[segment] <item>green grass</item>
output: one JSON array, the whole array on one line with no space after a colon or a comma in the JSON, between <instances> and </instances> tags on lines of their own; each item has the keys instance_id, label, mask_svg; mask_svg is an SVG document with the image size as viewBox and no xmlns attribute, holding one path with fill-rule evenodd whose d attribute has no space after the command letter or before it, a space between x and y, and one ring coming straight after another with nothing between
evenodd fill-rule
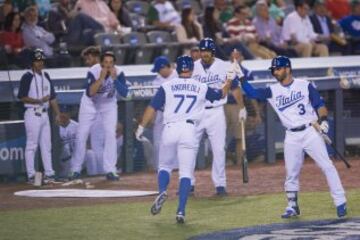
<instances>
[{"instance_id":1,"label":"green grass","mask_svg":"<svg viewBox=\"0 0 360 240\"><path fill-rule=\"evenodd\" d=\"M151 217L149 210L151 203L125 203L79 207L55 208L48 209L7 211L0 213L0 239L37 239L50 239L55 240L59 239L78 240L84 239L88 240L93 239L130 239L184 239L198 234L253 225L290 222L279 218L284 208L286 203L284 194L266 195L218 199L190 199L188 204L186 225L179 225L175 223L175 214L177 201L167 201L160 215ZM328 192L318 192L314 193L301 193L299 202L303 216L294 221L303 221L321 219L333 219L337 217ZM349 212L349 217L360 216L360 189L347 192Z\"/></svg>"}]
</instances>

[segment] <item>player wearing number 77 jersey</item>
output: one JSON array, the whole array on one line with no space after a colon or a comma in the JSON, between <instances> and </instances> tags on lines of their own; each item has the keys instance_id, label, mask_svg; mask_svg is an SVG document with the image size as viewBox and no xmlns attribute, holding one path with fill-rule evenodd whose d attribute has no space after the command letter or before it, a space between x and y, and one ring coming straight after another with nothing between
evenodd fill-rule
<instances>
[{"instance_id":1,"label":"player wearing number 77 jersey","mask_svg":"<svg viewBox=\"0 0 360 240\"><path fill-rule=\"evenodd\" d=\"M196 138L196 128L204 113L206 100L212 101L221 99L227 95L230 87L230 81L226 81L222 89L215 90L191 78L192 73L194 66L192 58L188 56L182 56L177 59L177 71L180 76L162 84L160 88L145 111L142 121L136 132L137 139L141 140L144 129L151 121L154 118L156 111L164 107L163 119L164 127L162 134L162 142L160 146L158 174L158 182L159 194L155 200L150 212L154 215L159 213L165 200L167 199L167 189L173 167L173 160L177 157L179 164L179 201L176 218L178 223L184 223L185 217L185 208L191 185L191 179L194 169L194 162L196 158L196 151L199 143Z\"/></svg>"},{"instance_id":2,"label":"player wearing number 77 jersey","mask_svg":"<svg viewBox=\"0 0 360 240\"><path fill-rule=\"evenodd\" d=\"M296 216L300 214L300 210L297 201L297 194L299 190L299 176L303 161L305 152L315 161L325 175L328 183L333 201L337 209L337 213L338 217L343 217L347 214L345 193L337 171L327 153L325 142L319 133L311 125L313 122L318 121L322 132L327 133L329 128L327 120L327 110L322 99L317 91L312 84L305 80L295 79L292 76L291 62L287 57L279 56L272 60L270 69L273 76L277 79L278 83L274 84L269 87L265 88L254 89L246 80L242 79L242 86L247 96L261 100L267 100L272 106L276 112L286 130L286 134L284 144L284 153L286 173L285 189L288 200L288 205L282 218L288 218Z\"/></svg>"}]
</instances>

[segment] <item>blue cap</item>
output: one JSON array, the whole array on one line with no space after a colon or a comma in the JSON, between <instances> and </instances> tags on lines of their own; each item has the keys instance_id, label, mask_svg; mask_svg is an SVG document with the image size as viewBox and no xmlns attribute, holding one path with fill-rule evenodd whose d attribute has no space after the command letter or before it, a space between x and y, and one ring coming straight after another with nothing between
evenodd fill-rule
<instances>
[{"instance_id":1,"label":"blue cap","mask_svg":"<svg viewBox=\"0 0 360 240\"><path fill-rule=\"evenodd\" d=\"M155 57L153 69L152 68L151 72L156 73L160 71L163 67L171 65L170 64L170 63L167 57L163 56L160 56L156 58Z\"/></svg>"}]
</instances>

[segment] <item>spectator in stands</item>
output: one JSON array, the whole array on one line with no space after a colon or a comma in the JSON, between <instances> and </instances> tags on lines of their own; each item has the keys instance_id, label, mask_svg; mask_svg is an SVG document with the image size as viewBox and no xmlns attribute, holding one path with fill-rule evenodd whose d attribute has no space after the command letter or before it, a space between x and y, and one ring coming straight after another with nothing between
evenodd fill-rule
<instances>
[{"instance_id":1,"label":"spectator in stands","mask_svg":"<svg viewBox=\"0 0 360 240\"><path fill-rule=\"evenodd\" d=\"M315 0L313 8L313 13L310 17L310 19L314 29L314 32L322 36L323 41L328 47L330 51L341 51L344 56L348 54L347 48L347 44L346 40L339 35L335 33L335 28L334 24L332 20L329 16L323 0Z\"/></svg>"},{"instance_id":2,"label":"spectator in stands","mask_svg":"<svg viewBox=\"0 0 360 240\"><path fill-rule=\"evenodd\" d=\"M226 0L215 0L214 3L216 17L221 23L225 23L229 21L233 16L233 8L227 4Z\"/></svg>"},{"instance_id":3,"label":"spectator in stands","mask_svg":"<svg viewBox=\"0 0 360 240\"><path fill-rule=\"evenodd\" d=\"M299 56L304 57L311 57L312 55L319 56L329 56L328 47L324 44L320 43L321 39L318 34L314 32L312 25L308 16L309 6L305 0L295 0L295 10L286 17L284 21L282 32L282 38L286 41L292 46L293 46Z\"/></svg>"},{"instance_id":4,"label":"spectator in stands","mask_svg":"<svg viewBox=\"0 0 360 240\"><path fill-rule=\"evenodd\" d=\"M51 5L50 0L34 0L35 3L38 9L40 19L42 19L42 20L46 18L47 18L47 16L51 8Z\"/></svg>"},{"instance_id":5,"label":"spectator in stands","mask_svg":"<svg viewBox=\"0 0 360 240\"><path fill-rule=\"evenodd\" d=\"M103 26L92 18L84 13L78 12L74 9L70 1L71 0L59 0L58 4L56 8L51 10L48 17L48 27L49 31L53 33L57 38L61 37L66 42L70 45L86 45L86 46L94 44L94 35L98 32L103 32L104 30Z\"/></svg>"},{"instance_id":6,"label":"spectator in stands","mask_svg":"<svg viewBox=\"0 0 360 240\"><path fill-rule=\"evenodd\" d=\"M181 19L180 14L176 11L174 7L170 1L162 0L155 0L153 4L150 6L147 17L148 24L160 29L172 31L177 26L181 23Z\"/></svg>"},{"instance_id":7,"label":"spectator in stands","mask_svg":"<svg viewBox=\"0 0 360 240\"><path fill-rule=\"evenodd\" d=\"M255 57L245 45L240 41L236 39L231 38L222 25L216 18L215 13L215 9L212 5L205 8L205 12L203 22L203 27L204 37L208 37L213 39L216 43L216 57L223 59L228 59L231 53L235 48L243 54L246 59L254 59Z\"/></svg>"},{"instance_id":8,"label":"spectator in stands","mask_svg":"<svg viewBox=\"0 0 360 240\"><path fill-rule=\"evenodd\" d=\"M22 33L25 45L25 47L30 48L42 48L47 59L47 63L49 67L66 67L70 65L70 61L68 53L56 54L52 46L55 42L55 38L53 34L47 31L43 28L37 25L38 19L38 11L36 6L30 6L24 11L25 21L22 27Z\"/></svg>"},{"instance_id":9,"label":"spectator in stands","mask_svg":"<svg viewBox=\"0 0 360 240\"><path fill-rule=\"evenodd\" d=\"M264 2L267 4L270 17L274 19L275 20L277 24L282 25L283 20L285 16L285 13L283 9L283 3L280 1L278 6L278 1L270 0L258 0L254 6L253 4L252 10L253 16L256 16L256 7L258 2Z\"/></svg>"},{"instance_id":10,"label":"spectator in stands","mask_svg":"<svg viewBox=\"0 0 360 240\"><path fill-rule=\"evenodd\" d=\"M234 17L228 21L226 29L228 33L233 39L237 39L239 41L243 41L253 54L259 58L270 59L274 58L276 55L276 53L263 46L260 45L259 42L255 26L251 22L248 18L248 12L245 6L239 6L234 9Z\"/></svg>"},{"instance_id":11,"label":"spectator in stands","mask_svg":"<svg viewBox=\"0 0 360 240\"><path fill-rule=\"evenodd\" d=\"M360 0L353 0L351 4L351 8L352 12L351 14L339 20L339 24L343 30L345 34L346 34L351 46L352 50L352 52L360 50Z\"/></svg>"},{"instance_id":12,"label":"spectator in stands","mask_svg":"<svg viewBox=\"0 0 360 240\"><path fill-rule=\"evenodd\" d=\"M25 21L22 28L24 42L26 47L33 48L42 48L44 52L46 57L51 57L55 54L51 45L55 42L55 38L53 34L47 31L43 28L37 25L38 21L38 11L35 6L31 6L26 9L24 13Z\"/></svg>"},{"instance_id":13,"label":"spectator in stands","mask_svg":"<svg viewBox=\"0 0 360 240\"><path fill-rule=\"evenodd\" d=\"M23 68L25 68L30 59L30 51L24 48L24 43L22 35L21 30L22 19L19 13L11 12L6 17L4 27L4 32L0 34L0 43L3 45L8 57L10 64L15 64Z\"/></svg>"},{"instance_id":14,"label":"spectator in stands","mask_svg":"<svg viewBox=\"0 0 360 240\"><path fill-rule=\"evenodd\" d=\"M129 11L128 10L124 5L122 0L110 0L109 2L109 6L110 10L114 13L118 20L121 26L131 28L133 28L133 25L131 20Z\"/></svg>"},{"instance_id":15,"label":"spectator in stands","mask_svg":"<svg viewBox=\"0 0 360 240\"><path fill-rule=\"evenodd\" d=\"M288 46L281 38L281 28L276 22L270 15L268 5L266 0L258 0L256 4L256 16L252 22L256 29L261 46L262 45L274 51L279 55L282 55L290 57L297 57L297 54L295 50L288 47Z\"/></svg>"},{"instance_id":16,"label":"spectator in stands","mask_svg":"<svg viewBox=\"0 0 360 240\"><path fill-rule=\"evenodd\" d=\"M121 26L117 18L113 12L112 12L104 0L78 0L75 5L75 9L91 17L95 20L101 24L106 32L121 32Z\"/></svg>"},{"instance_id":17,"label":"spectator in stands","mask_svg":"<svg viewBox=\"0 0 360 240\"><path fill-rule=\"evenodd\" d=\"M35 5L35 1L33 0L12 0L12 3L14 7L14 11L20 12L21 13L25 11L25 9L31 6Z\"/></svg>"},{"instance_id":18,"label":"spectator in stands","mask_svg":"<svg viewBox=\"0 0 360 240\"><path fill-rule=\"evenodd\" d=\"M342 18L350 14L350 7L349 0L326 0L326 7L330 13L331 17L337 20Z\"/></svg>"},{"instance_id":19,"label":"spectator in stands","mask_svg":"<svg viewBox=\"0 0 360 240\"><path fill-rule=\"evenodd\" d=\"M203 37L203 32L202 27L198 21L196 19L196 15L195 17L194 12L190 5L187 6L182 8L181 20L181 24L176 28L176 32L177 40L181 43L196 43L202 39ZM191 46L189 46L189 47L185 49L185 53L187 56L191 48Z\"/></svg>"},{"instance_id":20,"label":"spectator in stands","mask_svg":"<svg viewBox=\"0 0 360 240\"><path fill-rule=\"evenodd\" d=\"M4 26L5 19L7 15L13 11L13 7L12 2L11 0L7 0L3 2L3 3L0 7L0 31L3 30Z\"/></svg>"}]
</instances>

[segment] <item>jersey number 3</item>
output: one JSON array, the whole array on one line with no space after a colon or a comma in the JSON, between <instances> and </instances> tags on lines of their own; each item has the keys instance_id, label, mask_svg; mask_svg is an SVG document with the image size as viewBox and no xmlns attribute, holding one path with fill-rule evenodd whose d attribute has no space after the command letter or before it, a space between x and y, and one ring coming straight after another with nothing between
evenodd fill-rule
<instances>
[{"instance_id":1,"label":"jersey number 3","mask_svg":"<svg viewBox=\"0 0 360 240\"><path fill-rule=\"evenodd\" d=\"M300 111L299 112L300 115L304 115L306 111L305 110L305 106L302 104L300 104L296 107L298 107Z\"/></svg>"},{"instance_id":2,"label":"jersey number 3","mask_svg":"<svg viewBox=\"0 0 360 240\"><path fill-rule=\"evenodd\" d=\"M186 113L188 113L194 105L197 99L197 96L195 95L187 95L179 94L175 94L174 96L175 98L179 98L179 102L174 112L177 113L180 109L185 101L185 99L189 99L191 101L188 107L187 108Z\"/></svg>"}]
</instances>

